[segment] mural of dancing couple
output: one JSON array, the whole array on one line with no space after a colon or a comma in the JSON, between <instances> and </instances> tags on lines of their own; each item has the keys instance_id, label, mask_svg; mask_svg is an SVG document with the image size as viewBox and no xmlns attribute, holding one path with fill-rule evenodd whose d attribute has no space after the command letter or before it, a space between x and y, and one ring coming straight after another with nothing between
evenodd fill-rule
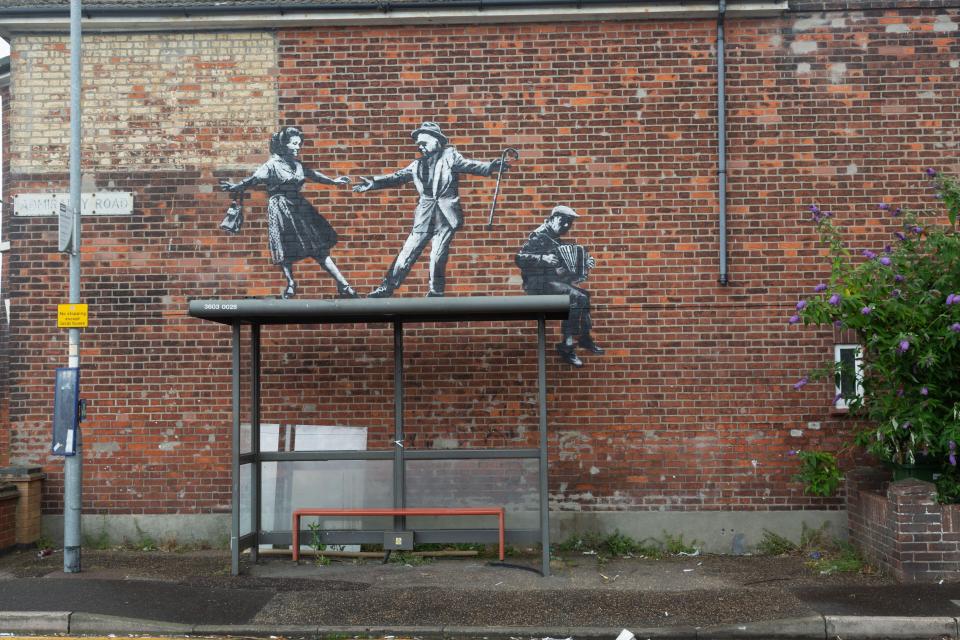
<instances>
[{"instance_id":1,"label":"mural of dancing couple","mask_svg":"<svg viewBox=\"0 0 960 640\"><path fill-rule=\"evenodd\" d=\"M359 193L413 183L419 194L410 233L379 284L367 296L371 298L388 298L399 288L427 244L431 243L428 297L442 297L445 293L445 273L451 242L465 220L458 193L460 173L498 178L488 228L492 222L501 177L510 169L510 161L520 156L514 149L505 150L500 158L487 162L465 158L451 145L437 123L425 122L410 134L421 155L407 166L391 174L374 177L360 176L352 191ZM300 128L286 127L270 137L270 158L246 178L238 182L221 180L220 187L235 197L220 227L230 233L240 232L243 220L242 200L246 190L262 184L269 194L267 213L268 241L272 262L280 267L287 282L281 296L286 299L296 296L297 286L293 271L294 262L313 258L336 282L338 298L359 298L330 255L339 238L332 226L300 192L307 178L322 184L347 186L354 182L347 176L332 178L302 164L298 159L305 139ZM584 364L575 351L577 346L597 355L605 352L591 338L590 294L576 284L585 280L596 262L582 246L560 242L579 216L570 206L555 206L544 222L532 232L515 257L522 274L524 292L535 295L564 294L571 298L571 313L562 326L563 340L556 346L561 359L578 368Z\"/></svg>"}]
</instances>

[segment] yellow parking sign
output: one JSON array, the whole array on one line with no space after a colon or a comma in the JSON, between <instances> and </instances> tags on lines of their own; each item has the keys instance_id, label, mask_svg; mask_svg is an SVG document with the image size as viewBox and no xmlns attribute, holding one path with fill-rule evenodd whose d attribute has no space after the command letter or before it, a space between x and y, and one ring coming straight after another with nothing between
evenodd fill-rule
<instances>
[{"instance_id":1,"label":"yellow parking sign","mask_svg":"<svg viewBox=\"0 0 960 640\"><path fill-rule=\"evenodd\" d=\"M58 304L58 314L57 316L58 328L84 328L88 327L88 304Z\"/></svg>"}]
</instances>

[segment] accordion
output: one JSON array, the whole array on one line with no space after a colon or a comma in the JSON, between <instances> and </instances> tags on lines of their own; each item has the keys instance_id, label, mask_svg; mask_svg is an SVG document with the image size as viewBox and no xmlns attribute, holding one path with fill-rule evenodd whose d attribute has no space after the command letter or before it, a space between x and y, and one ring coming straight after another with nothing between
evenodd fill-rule
<instances>
[{"instance_id":1,"label":"accordion","mask_svg":"<svg viewBox=\"0 0 960 640\"><path fill-rule=\"evenodd\" d=\"M586 280L589 274L589 254L584 247L576 244L564 244L557 247L556 251L562 262L562 266L571 274L575 282Z\"/></svg>"}]
</instances>

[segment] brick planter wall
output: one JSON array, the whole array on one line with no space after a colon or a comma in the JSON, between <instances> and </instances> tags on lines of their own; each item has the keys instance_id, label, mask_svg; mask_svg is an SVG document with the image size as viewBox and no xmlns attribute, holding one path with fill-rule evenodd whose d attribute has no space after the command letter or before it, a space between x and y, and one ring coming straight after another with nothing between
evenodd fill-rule
<instances>
[{"instance_id":1,"label":"brick planter wall","mask_svg":"<svg viewBox=\"0 0 960 640\"><path fill-rule=\"evenodd\" d=\"M846 482L848 517L851 542L859 548L867 560L895 576L901 581L931 582L942 580L960 581L960 505L937 505L935 487L932 483L913 479L904 480L888 484L889 475L873 469L858 469L847 474Z\"/></svg>"},{"instance_id":2,"label":"brick planter wall","mask_svg":"<svg viewBox=\"0 0 960 640\"><path fill-rule=\"evenodd\" d=\"M46 476L42 472L41 467L0 467L0 483L10 483L19 491L19 498L16 505L16 532L15 541L17 545L30 545L36 542L41 536L41 515L43 482Z\"/></svg>"},{"instance_id":3,"label":"brick planter wall","mask_svg":"<svg viewBox=\"0 0 960 640\"><path fill-rule=\"evenodd\" d=\"M14 485L6 483L0 483L0 552L13 547L16 543L16 509L19 493L17 489Z\"/></svg>"}]
</instances>

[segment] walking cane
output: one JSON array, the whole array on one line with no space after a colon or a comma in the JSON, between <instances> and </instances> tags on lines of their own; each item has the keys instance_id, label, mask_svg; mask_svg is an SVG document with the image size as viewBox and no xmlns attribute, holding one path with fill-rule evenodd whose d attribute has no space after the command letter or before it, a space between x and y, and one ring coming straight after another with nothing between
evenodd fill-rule
<instances>
[{"instance_id":1,"label":"walking cane","mask_svg":"<svg viewBox=\"0 0 960 640\"><path fill-rule=\"evenodd\" d=\"M498 172L498 176L493 200L488 218L487 226L487 230L492 230L495 211L500 188L500 185L503 173L505 160L508 155L514 160L519 160L519 151L514 148L507 148L503 150L500 159L500 168Z\"/></svg>"}]
</instances>

